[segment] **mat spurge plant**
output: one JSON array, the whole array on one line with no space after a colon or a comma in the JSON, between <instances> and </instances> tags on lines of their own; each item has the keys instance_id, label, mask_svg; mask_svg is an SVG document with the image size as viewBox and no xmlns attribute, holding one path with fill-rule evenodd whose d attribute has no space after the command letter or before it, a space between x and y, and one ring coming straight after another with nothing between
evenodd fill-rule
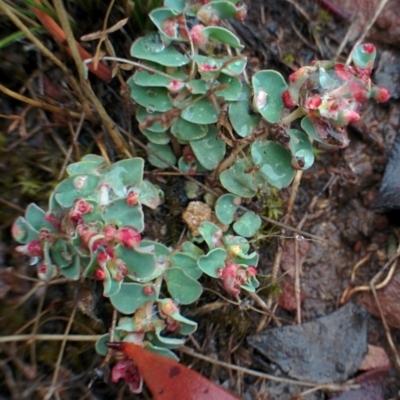
<instances>
[{"instance_id":1,"label":"mat spurge plant","mask_svg":"<svg viewBox=\"0 0 400 400\"><path fill-rule=\"evenodd\" d=\"M166 0L163 7L152 10L150 18L158 30L134 41L131 50L137 68L128 81L132 98L138 105L136 116L141 131L148 141L148 162L155 168L167 168L175 164L185 174L203 173L211 176L206 182L212 194L204 197L207 216L196 225L182 242L171 247L144 237L145 227L143 205L155 210L163 201L162 190L143 178L145 161L140 158L127 159L108 165L102 157L89 154L67 168L69 177L59 184L50 198L47 212L32 203L23 217L18 218L12 229L13 238L22 244L16 250L30 257L41 279L47 280L61 274L70 279L94 279L103 282L103 294L121 314L114 333L114 340L128 342L171 358L177 358L171 350L180 347L197 328L197 324L181 315L179 306L194 304L202 294L201 277L203 273L217 280L222 290L239 299L243 292L254 292L258 286L257 276L258 254L252 250L251 241L261 228L261 217L253 211L242 209L242 201L289 186L297 170L307 170L314 163L313 142L332 150L347 147L346 125L360 118L361 107L370 97L381 103L390 99L388 90L374 86L370 78L376 51L372 44L359 45L352 52L353 66L323 60L301 68L289 76L288 84L278 72L271 70L258 71L249 81L244 76L247 60L241 53L243 47L237 37L223 25L225 19L234 18L243 19L246 12L244 5L236 0L192 1ZM131 362L123 359L113 369L112 380L126 379L132 392L142 389L140 375ZM105 356L110 335L106 333L96 344L97 351ZM301 130L292 126L299 119Z\"/></svg>"}]
</instances>

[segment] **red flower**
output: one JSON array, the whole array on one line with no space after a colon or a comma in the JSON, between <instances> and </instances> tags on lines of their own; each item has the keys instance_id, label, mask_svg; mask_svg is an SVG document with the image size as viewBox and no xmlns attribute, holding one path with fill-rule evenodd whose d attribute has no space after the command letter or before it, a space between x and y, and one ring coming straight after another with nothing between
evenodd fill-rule
<instances>
[{"instance_id":1,"label":"red flower","mask_svg":"<svg viewBox=\"0 0 400 400\"><path fill-rule=\"evenodd\" d=\"M132 393L141 393L143 385L143 380L135 364L130 360L122 360L117 362L112 369L111 374L111 381L114 383L118 382L121 379L125 380L129 388Z\"/></svg>"},{"instance_id":2,"label":"red flower","mask_svg":"<svg viewBox=\"0 0 400 400\"><path fill-rule=\"evenodd\" d=\"M141 239L141 235L140 234L135 228L131 227L125 227L118 229L114 237L126 247L131 248L133 248L140 244Z\"/></svg>"}]
</instances>

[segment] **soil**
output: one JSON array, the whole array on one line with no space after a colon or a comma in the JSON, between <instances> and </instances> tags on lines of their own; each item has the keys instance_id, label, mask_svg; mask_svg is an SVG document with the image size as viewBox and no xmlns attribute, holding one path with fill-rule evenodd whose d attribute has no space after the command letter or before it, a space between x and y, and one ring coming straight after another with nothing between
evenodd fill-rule
<instances>
[{"instance_id":1,"label":"soil","mask_svg":"<svg viewBox=\"0 0 400 400\"><path fill-rule=\"evenodd\" d=\"M388 276L391 265L387 264L396 251L400 239L397 213L387 213L384 203L376 210L383 173L400 125L399 82L400 46L386 31L400 30L400 19L380 18L368 39L377 46L378 58L373 80L389 88L394 96L387 104L368 103L362 113L362 119L349 127L350 144L346 149L332 153L320 150L315 165L303 173L292 212L281 221L315 236L311 237L272 226L265 227L271 236L258 244L261 257L260 271L266 288L258 294L265 303L271 294L274 317L269 319L247 308L256 304L253 298L244 298L240 308L223 301L210 290L219 290L215 281L203 281L207 290L194 309L188 307L181 312L199 322L199 328L187 345L208 356L240 366L266 372L277 377L292 377L290 365L284 372L262 352L251 346L246 338L300 322L304 324L330 315L349 301L357 303L368 313L360 313L368 321L365 342L359 334L359 347L376 346L383 351L382 362L345 376L360 383L362 387L342 394L326 385L321 389L291 383L257 379L252 376L220 368L180 352L182 362L229 388L241 398L250 400L329 399L400 399L400 372L382 320L382 312L388 324L394 348L400 349L400 310L399 273ZM117 157L118 151L99 125L86 123L77 143L72 140L69 122L50 114L24 108L24 104L1 94L0 113L12 119L0 119L1 145L0 171L4 193L0 194L1 207L0 288L0 336L31 331L37 310L43 310L37 327L43 333L62 334L75 303L79 305L74 324L74 333L102 334L110 327L112 311L108 303L101 298L101 287L61 282L47 287L36 287L35 274L23 258L16 255L9 233L10 224L31 201L44 205L48 194L57 182L70 142L87 153L106 149L111 159ZM317 59L335 59L345 61L357 36L344 40L355 16L368 20L373 1L355 10L355 2L331 1L343 14L326 7L326 1L294 1L252 0L246 22L232 22L232 27L245 45L251 73L261 69L276 69L286 77L295 69ZM59 342L37 342L36 347L26 342L0 343L0 399L42 399L49 387L59 348ZM32 49L26 39L0 50L0 83L18 92L24 86L33 97L44 84L46 90L42 96L52 97L55 105L74 110L73 96L62 84L62 72ZM102 360L95 354L92 343L68 342L57 383L61 399L84 399L134 398L122 385L104 384L100 378L88 389L88 371L96 371ZM183 226L180 215L188 203L181 180L152 176L166 191L166 203L158 213L150 213L145 218L152 221L146 234L168 243L176 243ZM121 96L119 83L114 80L108 85L93 81L95 90L111 117L128 131L137 134L130 106ZM117 54L128 57L130 44L136 33L133 24L127 26L125 34L118 32L111 38ZM383 269L378 283L389 277L380 299L381 313L369 287L370 282ZM296 311L295 286L295 265L300 268L301 314ZM76 36L100 29L102 18L90 22L90 28L78 26ZM69 63L67 57L46 34L40 37L62 59ZM283 250L276 284L269 280L279 250ZM15 28L4 15L0 15L0 24L10 34ZM114 24L124 15L122 7L110 15ZM359 286L367 288L349 297L345 294ZM291 188L280 193L285 202L291 197ZM90 13L80 8L78 18L89 18ZM365 377L362 372L369 369L376 374ZM98 15L104 15L106 6L99 6ZM347 359L338 345L335 352ZM46 79L39 79L39 71L45 71ZM305 382L313 379L302 375ZM23 121L14 117L24 115ZM143 398L150 398L146 391ZM338 323L332 322L329 329Z\"/></svg>"}]
</instances>

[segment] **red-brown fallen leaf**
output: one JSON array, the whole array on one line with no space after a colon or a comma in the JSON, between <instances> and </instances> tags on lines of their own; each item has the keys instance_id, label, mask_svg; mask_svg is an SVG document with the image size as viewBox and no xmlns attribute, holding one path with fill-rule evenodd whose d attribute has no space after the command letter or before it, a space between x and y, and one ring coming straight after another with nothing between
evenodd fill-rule
<instances>
[{"instance_id":1,"label":"red-brown fallen leaf","mask_svg":"<svg viewBox=\"0 0 400 400\"><path fill-rule=\"evenodd\" d=\"M384 349L381 347L370 345L368 345L368 352L364 358L360 366L359 365L359 370L368 371L366 370L371 370L379 368L388 369L388 370L392 367L388 356Z\"/></svg>"},{"instance_id":2,"label":"red-brown fallen leaf","mask_svg":"<svg viewBox=\"0 0 400 400\"><path fill-rule=\"evenodd\" d=\"M107 346L111 348L122 352L134 361L147 386L151 392L155 400L240 400L227 391L196 372L175 361L144 349L131 343L123 342L107 343Z\"/></svg>"},{"instance_id":3,"label":"red-brown fallen leaf","mask_svg":"<svg viewBox=\"0 0 400 400\"><path fill-rule=\"evenodd\" d=\"M400 292L400 272L397 272L392 278L388 284L383 289L377 290L377 295L384 315L389 326L400 329L400 302L395 300L399 298ZM356 297L356 302L368 310L373 315L379 318L380 314L373 295L371 292L363 292Z\"/></svg>"},{"instance_id":4,"label":"red-brown fallen leaf","mask_svg":"<svg viewBox=\"0 0 400 400\"><path fill-rule=\"evenodd\" d=\"M288 276L293 279L295 278L296 254L296 239L294 240L287 240L284 242L283 251L281 262L281 268L286 271ZM300 268L300 272L310 247L310 242L307 240L297 240L298 262L298 267Z\"/></svg>"},{"instance_id":5,"label":"red-brown fallen leaf","mask_svg":"<svg viewBox=\"0 0 400 400\"><path fill-rule=\"evenodd\" d=\"M285 281L282 287L282 292L279 297L278 300L279 305L284 309L288 311L292 311L296 310L296 302L295 289L293 284ZM300 295L300 299L301 303L305 298L306 296L303 291L301 291Z\"/></svg>"},{"instance_id":6,"label":"red-brown fallen leaf","mask_svg":"<svg viewBox=\"0 0 400 400\"><path fill-rule=\"evenodd\" d=\"M71 55L73 54L68 46L66 39L66 35L59 25L55 22L53 18L45 12L36 7L30 7L42 24L55 39L63 45L66 45L66 51ZM93 62L87 64L89 70L96 75L101 79L106 82L110 82L112 78L112 74L110 69L100 62L96 67ZM94 58L76 41L78 52L80 56L83 61L90 58ZM38 6L42 6L40 0L33 0Z\"/></svg>"}]
</instances>

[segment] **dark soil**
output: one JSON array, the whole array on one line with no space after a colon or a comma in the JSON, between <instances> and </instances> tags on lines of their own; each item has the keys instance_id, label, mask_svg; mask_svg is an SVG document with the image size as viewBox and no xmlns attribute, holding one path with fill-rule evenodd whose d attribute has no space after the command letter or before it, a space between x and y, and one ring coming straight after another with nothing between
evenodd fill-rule
<instances>
[{"instance_id":1,"label":"dark soil","mask_svg":"<svg viewBox=\"0 0 400 400\"><path fill-rule=\"evenodd\" d=\"M282 219L285 223L317 236L313 239L271 226L265 228L274 235L259 243L261 275L270 276L279 247L283 249L277 283L271 285L267 277L263 283L267 288L258 294L265 302L272 292L272 306L275 316L271 321L245 307L255 304L253 298L243 299L242 307L226 303L207 290L194 309L189 307L181 311L199 323L199 329L187 344L200 352L216 359L282 377L286 376L278 366L248 344L246 337L296 323L296 303L294 297L294 265L301 267L301 322L306 323L331 314L344 304L344 291L359 286L367 286L395 252L400 239L396 214L387 214L384 203L377 211L373 206L379 199L379 188L388 158L400 126L399 83L400 48L391 38L385 41L385 27L383 21L369 39L378 47L378 59L374 80L390 89L394 98L387 104L368 103L362 113L362 120L349 127L350 145L344 150L332 153L321 151L314 166L303 174L291 215ZM35 271L12 250L15 245L10 239L9 226L32 200L45 207L48 194L58 181L66 151L72 142L69 122L37 109L25 110L23 104L0 93L0 114L11 116L24 115L23 123L11 125L16 119L0 119L1 159L0 224L2 228L0 254L0 336L33 332L36 314L42 312L36 329L43 334L63 334L75 302L79 305L71 333L101 335L110 327L112 309L101 296L101 287L61 282L47 287L35 288ZM316 59L333 59L351 25L350 20L335 17L317 2L254 0L249 3L249 15L244 23L232 22L232 26L245 45L250 61L249 73L262 69L276 69L286 77L295 69ZM35 346L26 342L0 343L0 399L42 399L48 390L59 351L59 342L38 341ZM62 73L30 47L25 39L0 51L0 83L18 92L25 84L29 95L53 100L58 106L74 109L73 96L64 86ZM100 379L88 390L89 373L101 364L102 359L94 353L93 343L68 342L57 383L59 399L86 399L134 398L123 386L102 383ZM327 388L297 397L310 387L259 379L217 367L181 353L182 361L207 376L227 386L240 397L246 399L330 399L341 394ZM392 365L377 365L385 370L378 378L365 378L374 400L400 398L400 374L373 296L369 290L351 297L369 312L367 343L384 349ZM166 191L166 203L160 211L146 216L151 222L146 234L169 244L176 243L183 226L179 216L189 200L181 193L183 183L171 178L148 175ZM131 134L137 134L130 104L120 96L120 84L115 79L109 86L92 80L95 90L111 117ZM106 149L111 159L117 158L118 151L99 125L86 123L79 138L72 146L73 156ZM381 298L381 306L391 329L394 346L400 348L400 308L391 307L391 302L400 304L399 274L395 272L393 280L398 286L388 286L388 295ZM131 23L123 34L117 31L112 38L116 53L129 58L129 46L137 31ZM99 5L97 22L83 9L71 7L71 12L80 12L79 17L91 23L78 35L99 30L106 6ZM67 55L44 33L42 41L68 63ZM16 29L4 15L0 15L0 24L8 35ZM338 60L345 61L357 36L344 46ZM345 17L358 12L351 5L340 2ZM122 7L110 15L114 24L124 17ZM47 93L42 91L38 71L45 72ZM204 287L219 290L216 282L204 280ZM400 19L390 21L390 29L400 30ZM346 399L368 398L348 391ZM288 189L280 194L286 202L292 193ZM352 270L360 261L364 259L351 282ZM361 370L346 377L352 379L362 375ZM379 281L383 281L390 269L386 269ZM146 391L143 398L150 398Z\"/></svg>"}]
</instances>

